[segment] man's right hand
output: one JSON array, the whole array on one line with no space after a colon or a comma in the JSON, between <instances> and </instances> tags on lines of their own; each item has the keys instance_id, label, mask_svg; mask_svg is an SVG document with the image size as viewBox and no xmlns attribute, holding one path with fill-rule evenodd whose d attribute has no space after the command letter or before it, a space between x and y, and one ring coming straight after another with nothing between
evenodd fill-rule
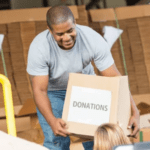
<instances>
[{"instance_id":1,"label":"man's right hand","mask_svg":"<svg viewBox=\"0 0 150 150\"><path fill-rule=\"evenodd\" d=\"M66 132L67 127L67 123L66 125L65 121L63 121L63 120L59 118L55 118L55 119L51 125L51 127L53 131L55 136L59 136L68 137L66 136L70 134L67 130Z\"/></svg>"}]
</instances>

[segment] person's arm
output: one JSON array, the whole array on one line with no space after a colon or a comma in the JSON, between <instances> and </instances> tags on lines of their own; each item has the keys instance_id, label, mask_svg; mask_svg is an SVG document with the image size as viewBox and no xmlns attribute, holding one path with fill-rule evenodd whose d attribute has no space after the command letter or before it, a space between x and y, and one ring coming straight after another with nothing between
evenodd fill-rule
<instances>
[{"instance_id":1,"label":"person's arm","mask_svg":"<svg viewBox=\"0 0 150 150\"><path fill-rule=\"evenodd\" d=\"M42 76L31 76L30 74L30 79L32 86L33 92L35 103L39 110L42 114L48 123L51 127L55 135L60 135L65 137L70 133L65 130L66 126L66 124L62 119L58 118L56 118L53 114L51 104L47 94L48 81L49 79L48 75Z\"/></svg>"},{"instance_id":2,"label":"person's arm","mask_svg":"<svg viewBox=\"0 0 150 150\"><path fill-rule=\"evenodd\" d=\"M132 110L132 117L130 118L129 125L130 129L132 127L134 127L133 133L129 136L136 137L137 137L140 127L140 117L139 112L133 99L130 93L131 108ZM105 70L100 72L101 75L104 76L112 77L113 76L121 76L120 72L117 70L119 69L117 69L115 64L113 64L113 65L109 67L109 68Z\"/></svg>"}]
</instances>

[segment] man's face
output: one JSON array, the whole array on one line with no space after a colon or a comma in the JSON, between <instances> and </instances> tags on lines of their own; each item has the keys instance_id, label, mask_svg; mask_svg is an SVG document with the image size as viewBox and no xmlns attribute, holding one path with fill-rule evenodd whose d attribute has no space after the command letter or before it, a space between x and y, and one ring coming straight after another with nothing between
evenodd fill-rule
<instances>
[{"instance_id":1,"label":"man's face","mask_svg":"<svg viewBox=\"0 0 150 150\"><path fill-rule=\"evenodd\" d=\"M69 20L63 23L56 25L52 25L52 30L49 29L54 38L60 47L65 50L69 50L70 49L74 46L76 38L76 32L75 27L76 25L72 22L73 21L69 19Z\"/></svg>"}]
</instances>

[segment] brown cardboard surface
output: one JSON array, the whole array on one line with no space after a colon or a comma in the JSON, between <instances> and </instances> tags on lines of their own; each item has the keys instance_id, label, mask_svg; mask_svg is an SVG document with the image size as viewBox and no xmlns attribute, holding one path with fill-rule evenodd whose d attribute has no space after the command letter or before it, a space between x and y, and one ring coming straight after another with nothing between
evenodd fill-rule
<instances>
[{"instance_id":1,"label":"brown cardboard surface","mask_svg":"<svg viewBox=\"0 0 150 150\"><path fill-rule=\"evenodd\" d=\"M45 21L37 21L35 22L36 28L36 35L43 31L47 29L47 22Z\"/></svg>"},{"instance_id":2,"label":"brown cardboard surface","mask_svg":"<svg viewBox=\"0 0 150 150\"><path fill-rule=\"evenodd\" d=\"M30 114L31 122L32 129L41 129L41 126L40 126L37 114L32 114L31 116Z\"/></svg>"},{"instance_id":3,"label":"brown cardboard surface","mask_svg":"<svg viewBox=\"0 0 150 150\"><path fill-rule=\"evenodd\" d=\"M44 137L42 130L43 129L29 129L29 130L18 132L17 133L17 137L19 137L27 140L30 141L37 143L43 143Z\"/></svg>"},{"instance_id":4,"label":"brown cardboard surface","mask_svg":"<svg viewBox=\"0 0 150 150\"><path fill-rule=\"evenodd\" d=\"M75 144L74 143L87 142L88 140L84 138L82 138L78 136L79 137L71 135L69 136L71 143ZM92 141L90 138L89 141Z\"/></svg>"},{"instance_id":5,"label":"brown cardboard surface","mask_svg":"<svg viewBox=\"0 0 150 150\"><path fill-rule=\"evenodd\" d=\"M115 16L114 9L112 8L108 8L110 9L104 9L90 10L89 11L92 21L93 22L103 22L115 20Z\"/></svg>"},{"instance_id":6,"label":"brown cardboard surface","mask_svg":"<svg viewBox=\"0 0 150 150\"><path fill-rule=\"evenodd\" d=\"M139 95L133 95L133 99L134 99L136 105L137 105L142 102L146 103L146 104L150 105L150 94L141 94Z\"/></svg>"},{"instance_id":7,"label":"brown cardboard surface","mask_svg":"<svg viewBox=\"0 0 150 150\"><path fill-rule=\"evenodd\" d=\"M70 145L70 150L84 150L84 148L81 142L79 143L74 143Z\"/></svg>"},{"instance_id":8,"label":"brown cardboard surface","mask_svg":"<svg viewBox=\"0 0 150 150\"><path fill-rule=\"evenodd\" d=\"M150 16L150 5L143 5L141 6L135 6L121 7L115 8L115 10L117 17L118 20L128 19L133 18L137 18L146 16Z\"/></svg>"},{"instance_id":9,"label":"brown cardboard surface","mask_svg":"<svg viewBox=\"0 0 150 150\"><path fill-rule=\"evenodd\" d=\"M17 52L22 52L23 51L22 48L22 44L20 32L20 23L9 23L11 24L7 24L8 32L8 37L10 49L10 52L14 52L12 53Z\"/></svg>"},{"instance_id":10,"label":"brown cardboard surface","mask_svg":"<svg viewBox=\"0 0 150 150\"><path fill-rule=\"evenodd\" d=\"M150 77L149 66L150 62L149 64L150 56L149 50L150 42L149 44L150 36L149 38L150 30L150 24L149 17L141 17L143 18L138 18L137 20L139 28L139 30L141 38L143 48L144 60L146 68L148 78L149 82L148 84L150 84ZM150 89L149 91L146 93L149 93Z\"/></svg>"},{"instance_id":11,"label":"brown cardboard surface","mask_svg":"<svg viewBox=\"0 0 150 150\"><path fill-rule=\"evenodd\" d=\"M4 39L2 45L3 51L5 52L9 52L10 51L8 43L7 29L7 25L6 24L2 24L1 26L0 24L0 34L4 34Z\"/></svg>"},{"instance_id":12,"label":"brown cardboard surface","mask_svg":"<svg viewBox=\"0 0 150 150\"><path fill-rule=\"evenodd\" d=\"M121 105L121 109L124 107L125 103L128 103L129 101L129 96L122 96L122 98L119 94L119 92L124 92L129 95L128 83L122 86L121 84L122 84L127 81L127 77L104 77L88 75L78 74L70 73L66 96L64 106L62 119L64 119L68 124L69 127L68 130L71 133L82 135L86 136L86 138L93 138L95 132L98 126L79 123L73 122L67 122L68 114L70 102L71 92L72 86L75 86L84 87L97 89L108 90L112 92L111 108L110 113L110 118L109 122L112 123L116 123L120 121L122 125L122 127L125 126L124 129L127 128L127 125L126 125L129 120L129 113L126 114L128 114L126 120L119 120L121 115L125 114L126 111L130 111L126 109L123 109L124 111L125 112L118 110L118 106ZM126 102L122 102L122 100L119 104L118 101L119 98ZM120 82L121 78L126 78L124 81ZM125 132L126 134L130 134L128 133L131 131L127 130ZM123 88L123 91L119 91L119 88ZM119 118L116 117L118 117L117 113L119 112L120 114ZM121 87L119 87L119 83L120 85ZM128 100L126 99L127 97L128 99ZM127 93L126 91L127 89Z\"/></svg>"},{"instance_id":13,"label":"brown cardboard surface","mask_svg":"<svg viewBox=\"0 0 150 150\"><path fill-rule=\"evenodd\" d=\"M15 118L16 126L16 130L17 132L24 131L31 129L30 121L30 117L22 117L20 118ZM6 119L0 119L0 130L5 131L3 132L7 132L7 130Z\"/></svg>"},{"instance_id":14,"label":"brown cardboard surface","mask_svg":"<svg viewBox=\"0 0 150 150\"><path fill-rule=\"evenodd\" d=\"M137 106L138 110L139 108L140 115L144 115L150 113L150 105L146 103L142 102L140 102Z\"/></svg>"},{"instance_id":15,"label":"brown cardboard surface","mask_svg":"<svg viewBox=\"0 0 150 150\"><path fill-rule=\"evenodd\" d=\"M143 47L139 30L139 28L138 24L137 19L131 19L126 22L127 27L127 32L128 34L131 47L127 49L131 49L130 57L132 60L132 64L129 64L133 66L132 70L134 71L134 74L132 73L133 76L132 81L135 81L134 85L137 85L138 93L140 94L144 94L149 92L149 86L147 73L144 58L144 54ZM131 74L131 72L129 75L130 78ZM142 85L141 83L142 80ZM135 94L134 92L133 94ZM128 66L127 67L128 69Z\"/></svg>"},{"instance_id":16,"label":"brown cardboard surface","mask_svg":"<svg viewBox=\"0 0 150 150\"><path fill-rule=\"evenodd\" d=\"M118 105L117 120L117 121L125 133L126 134L130 134L130 132L127 128L131 114L131 108L130 97L128 83L128 78L126 78L122 76L120 81L119 92Z\"/></svg>"},{"instance_id":17,"label":"brown cardboard surface","mask_svg":"<svg viewBox=\"0 0 150 150\"><path fill-rule=\"evenodd\" d=\"M150 128L142 128L144 129L139 130L143 132L143 140L144 142L149 141L150 141ZM135 143L140 142L140 138L139 135L137 139L134 138L133 141Z\"/></svg>"},{"instance_id":18,"label":"brown cardboard surface","mask_svg":"<svg viewBox=\"0 0 150 150\"><path fill-rule=\"evenodd\" d=\"M76 22L77 24L84 25L88 26L88 17L87 12L85 6L86 5L81 5L77 7L78 11L78 16L79 16L76 20Z\"/></svg>"},{"instance_id":19,"label":"brown cardboard surface","mask_svg":"<svg viewBox=\"0 0 150 150\"><path fill-rule=\"evenodd\" d=\"M0 24L3 24L15 22L19 22L34 21L44 21L46 20L46 16L47 10L51 7L48 7L44 8L40 8L24 9L20 9L10 10L0 11ZM76 20L78 17L78 15L77 6L69 6L69 7L73 13Z\"/></svg>"},{"instance_id":20,"label":"brown cardboard surface","mask_svg":"<svg viewBox=\"0 0 150 150\"><path fill-rule=\"evenodd\" d=\"M21 32L21 36L23 48L23 51L25 64L27 64L27 58L29 47L33 39L35 38L36 34L36 29L35 22L22 22L21 24L20 22Z\"/></svg>"},{"instance_id":21,"label":"brown cardboard surface","mask_svg":"<svg viewBox=\"0 0 150 150\"><path fill-rule=\"evenodd\" d=\"M140 116L140 128L150 128L150 112L146 114Z\"/></svg>"},{"instance_id":22,"label":"brown cardboard surface","mask_svg":"<svg viewBox=\"0 0 150 150\"><path fill-rule=\"evenodd\" d=\"M17 115L18 115L19 112L23 106L24 105L16 105L18 106L14 106L14 114ZM0 108L0 117L6 117L5 112L5 108Z\"/></svg>"},{"instance_id":23,"label":"brown cardboard surface","mask_svg":"<svg viewBox=\"0 0 150 150\"><path fill-rule=\"evenodd\" d=\"M22 108L19 112L17 116L19 116L31 114L35 114L36 112L36 107L33 99L31 98L32 99L27 99L24 104Z\"/></svg>"}]
</instances>

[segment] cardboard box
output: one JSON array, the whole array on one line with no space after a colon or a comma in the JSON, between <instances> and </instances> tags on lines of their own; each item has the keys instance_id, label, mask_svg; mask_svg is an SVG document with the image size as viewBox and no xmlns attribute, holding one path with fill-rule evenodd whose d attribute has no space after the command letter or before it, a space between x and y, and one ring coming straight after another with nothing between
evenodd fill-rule
<instances>
[{"instance_id":1,"label":"cardboard box","mask_svg":"<svg viewBox=\"0 0 150 150\"><path fill-rule=\"evenodd\" d=\"M30 99L26 99L26 100L22 108L17 115L17 116L30 115L28 114L32 115L30 114L36 114L36 106L33 99L31 97Z\"/></svg>"},{"instance_id":2,"label":"cardboard box","mask_svg":"<svg viewBox=\"0 0 150 150\"><path fill-rule=\"evenodd\" d=\"M70 144L70 150L84 150L84 148L82 144L83 143L72 143L74 144Z\"/></svg>"},{"instance_id":3,"label":"cardboard box","mask_svg":"<svg viewBox=\"0 0 150 150\"><path fill-rule=\"evenodd\" d=\"M1 140L0 145L1 149L6 150L35 150L33 149L40 150L48 150L47 148L33 142L30 142L26 140L16 137L14 137L5 133L1 131L0 132L0 138Z\"/></svg>"},{"instance_id":4,"label":"cardboard box","mask_svg":"<svg viewBox=\"0 0 150 150\"><path fill-rule=\"evenodd\" d=\"M0 22L0 24L7 24L15 22L25 22L30 21L28 22L33 21L45 21L46 19L46 14L48 10L51 7L44 7L42 8L22 9L11 10L1 11ZM76 20L77 19L79 18L78 13L77 6L73 5L75 6L69 6L69 7L73 13ZM8 18L10 19L5 19Z\"/></svg>"},{"instance_id":5,"label":"cardboard box","mask_svg":"<svg viewBox=\"0 0 150 150\"><path fill-rule=\"evenodd\" d=\"M150 128L150 113L143 115L140 116L140 128Z\"/></svg>"},{"instance_id":6,"label":"cardboard box","mask_svg":"<svg viewBox=\"0 0 150 150\"><path fill-rule=\"evenodd\" d=\"M16 131L18 132L25 131L31 129L31 126L30 117L21 117L19 118L15 118L16 126ZM0 119L0 130L6 132L7 132L7 128L6 119Z\"/></svg>"},{"instance_id":7,"label":"cardboard box","mask_svg":"<svg viewBox=\"0 0 150 150\"><path fill-rule=\"evenodd\" d=\"M128 123L131 113L130 97L129 93L128 80L127 76L109 77L104 77L91 75L87 75L71 73L69 75L69 79L66 96L64 106L62 119L66 121L68 125L68 131L73 135L77 135L80 137L88 138L89 139L93 139L94 134L98 126L104 123L119 123L121 127L124 131L126 135L130 134L130 130L128 128L127 130Z\"/></svg>"},{"instance_id":8,"label":"cardboard box","mask_svg":"<svg viewBox=\"0 0 150 150\"><path fill-rule=\"evenodd\" d=\"M140 142L141 140L141 142L144 141L142 142L150 141L150 128L142 128L139 133L139 135L137 139L134 139L134 143Z\"/></svg>"},{"instance_id":9,"label":"cardboard box","mask_svg":"<svg viewBox=\"0 0 150 150\"><path fill-rule=\"evenodd\" d=\"M14 106L14 114L16 117L23 116L27 115L36 114L36 106L33 99L31 98L32 99L27 99L24 104L25 105L20 105ZM5 112L5 108L0 108L0 118L6 117Z\"/></svg>"},{"instance_id":10,"label":"cardboard box","mask_svg":"<svg viewBox=\"0 0 150 150\"><path fill-rule=\"evenodd\" d=\"M18 106L14 106L14 115L18 115L23 106L24 105L16 105ZM0 108L0 118L6 117L5 110L5 108Z\"/></svg>"},{"instance_id":11,"label":"cardboard box","mask_svg":"<svg viewBox=\"0 0 150 150\"><path fill-rule=\"evenodd\" d=\"M133 100L134 98L135 103L137 106L142 102L143 103L147 103L145 104L150 105L150 94L139 94L141 95L136 94L138 95L133 95Z\"/></svg>"}]
</instances>

